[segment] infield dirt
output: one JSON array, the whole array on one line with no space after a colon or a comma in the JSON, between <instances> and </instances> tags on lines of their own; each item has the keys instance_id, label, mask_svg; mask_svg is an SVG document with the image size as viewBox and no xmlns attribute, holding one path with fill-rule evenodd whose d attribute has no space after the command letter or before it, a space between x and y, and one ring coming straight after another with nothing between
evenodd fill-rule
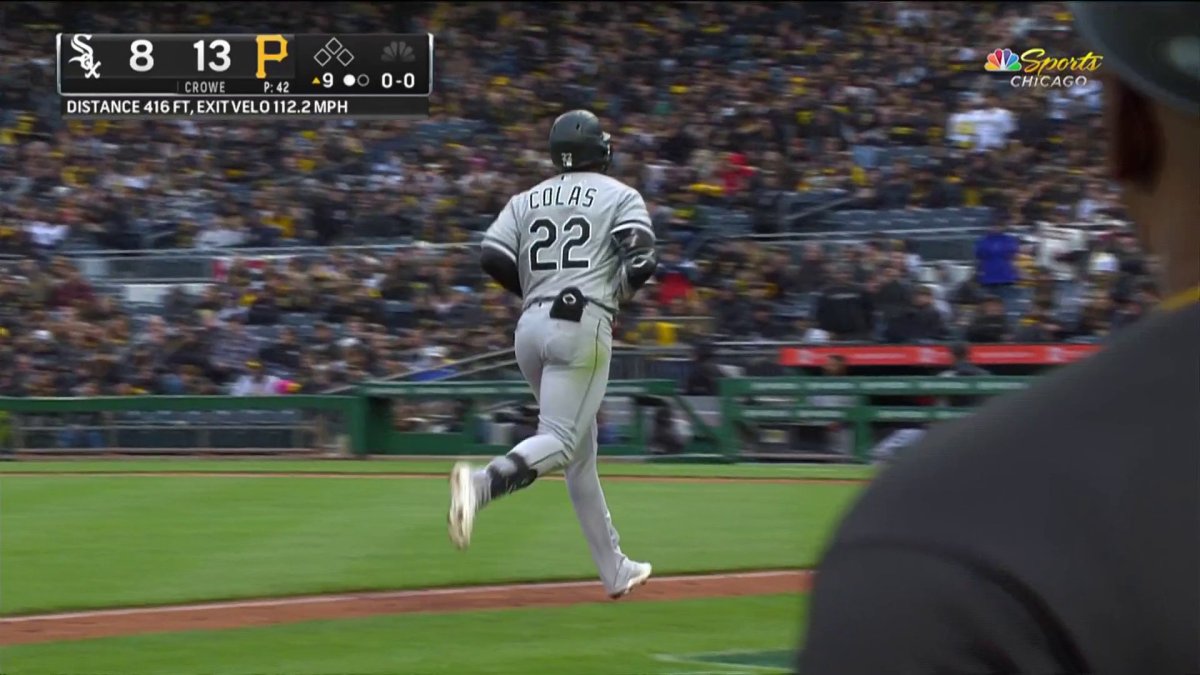
<instances>
[{"instance_id":1,"label":"infield dirt","mask_svg":"<svg viewBox=\"0 0 1200 675\"><path fill-rule=\"evenodd\" d=\"M597 581L587 581L444 588L384 592L339 594L152 607L140 607L0 618L0 645L31 644L60 641L182 631L231 629L321 620L331 620L408 613L440 613L523 608L558 607L586 603L662 601L707 598L720 598L802 592L809 590L812 572L805 570L780 570L686 576L656 577L621 600L611 601Z\"/></svg>"}]
</instances>

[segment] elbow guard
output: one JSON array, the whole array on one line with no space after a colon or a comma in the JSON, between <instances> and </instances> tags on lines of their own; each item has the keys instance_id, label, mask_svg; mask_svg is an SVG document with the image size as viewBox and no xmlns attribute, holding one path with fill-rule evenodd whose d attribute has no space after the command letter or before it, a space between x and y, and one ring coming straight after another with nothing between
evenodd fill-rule
<instances>
[{"instance_id":1,"label":"elbow guard","mask_svg":"<svg viewBox=\"0 0 1200 675\"><path fill-rule=\"evenodd\" d=\"M657 259L653 248L632 255L625 260L624 267L625 283L630 290L630 296L647 283L653 276L657 268Z\"/></svg>"},{"instance_id":2,"label":"elbow guard","mask_svg":"<svg viewBox=\"0 0 1200 675\"><path fill-rule=\"evenodd\" d=\"M516 262L506 254L493 248L485 247L481 254L481 267L484 272L508 291L519 297L523 296L520 283L519 272Z\"/></svg>"},{"instance_id":3,"label":"elbow guard","mask_svg":"<svg viewBox=\"0 0 1200 675\"><path fill-rule=\"evenodd\" d=\"M621 297L626 300L630 298L652 278L657 268L657 258L654 246L655 242L653 235L644 230L637 228L613 237L623 260L623 267L621 273Z\"/></svg>"}]
</instances>

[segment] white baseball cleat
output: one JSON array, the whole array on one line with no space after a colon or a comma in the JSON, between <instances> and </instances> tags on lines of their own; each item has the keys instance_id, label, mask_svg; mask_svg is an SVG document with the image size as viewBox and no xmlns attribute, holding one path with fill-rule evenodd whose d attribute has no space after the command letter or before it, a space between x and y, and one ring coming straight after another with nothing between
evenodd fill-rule
<instances>
[{"instance_id":1,"label":"white baseball cleat","mask_svg":"<svg viewBox=\"0 0 1200 675\"><path fill-rule=\"evenodd\" d=\"M460 549L464 549L469 546L477 507L477 501L472 479L472 470L469 464L465 462L457 462L453 467L450 474L450 506L448 518L448 530L451 541Z\"/></svg>"},{"instance_id":2,"label":"white baseball cleat","mask_svg":"<svg viewBox=\"0 0 1200 675\"><path fill-rule=\"evenodd\" d=\"M611 599L618 599L628 594L635 588L645 584L649 579L652 573L652 566L648 563L630 561L628 561L630 572L629 576L625 582L619 586L619 590L609 594Z\"/></svg>"}]
</instances>

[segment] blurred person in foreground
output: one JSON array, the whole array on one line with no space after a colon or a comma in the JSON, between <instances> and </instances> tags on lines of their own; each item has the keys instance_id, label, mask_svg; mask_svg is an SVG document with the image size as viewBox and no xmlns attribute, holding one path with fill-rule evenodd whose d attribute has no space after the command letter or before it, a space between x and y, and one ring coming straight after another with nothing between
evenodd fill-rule
<instances>
[{"instance_id":1,"label":"blurred person in foreground","mask_svg":"<svg viewBox=\"0 0 1200 675\"><path fill-rule=\"evenodd\" d=\"M1024 392L994 400L969 419L937 427L867 489L841 525L821 563L812 596L807 635L798 663L802 675L977 673L1174 673L1200 673L1200 385L1200 203L1195 192L1200 166L1200 3L1074 3L1077 23L1103 62L1105 122L1110 135L1109 166L1144 245L1162 261L1165 301L1094 356L1055 372Z\"/></svg>"}]
</instances>

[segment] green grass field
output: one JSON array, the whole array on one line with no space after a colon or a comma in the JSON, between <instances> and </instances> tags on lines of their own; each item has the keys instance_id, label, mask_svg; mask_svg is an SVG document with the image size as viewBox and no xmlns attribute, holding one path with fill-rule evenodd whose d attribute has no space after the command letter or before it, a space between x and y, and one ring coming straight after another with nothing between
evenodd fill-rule
<instances>
[{"instance_id":1,"label":"green grass field","mask_svg":"<svg viewBox=\"0 0 1200 675\"><path fill-rule=\"evenodd\" d=\"M53 611L336 592L594 578L594 571L562 482L548 481L493 505L480 516L470 552L454 551L445 536L445 461L328 461L116 460L80 462L12 462L0 464L0 614L15 615ZM0 674L48 673L221 673L634 673L769 672L769 666L700 665L687 659L701 652L766 652L794 647L804 604L800 596L757 596L747 598L579 605L570 607L443 614L413 614L246 629L148 635L0 648ZM808 567L815 563L830 529L861 487L840 482L663 482L611 480L604 486L626 553L654 563L656 574ZM602 475L718 477L867 478L870 470L826 467L610 464L602 466ZM428 478L365 477L342 480L300 475L294 477L75 475L114 471L141 473L177 472L428 473Z\"/></svg>"},{"instance_id":2,"label":"green grass field","mask_svg":"<svg viewBox=\"0 0 1200 675\"><path fill-rule=\"evenodd\" d=\"M67 460L57 461L28 461L0 463L0 475L7 473L55 473L74 472L97 473L120 472L192 472L267 473L430 474L446 476L453 462L449 460L296 460L230 459L226 460L164 459ZM869 479L877 471L870 466L737 464L729 465L697 464L651 464L623 461L602 462L602 476L641 476L816 479L856 480Z\"/></svg>"}]
</instances>

